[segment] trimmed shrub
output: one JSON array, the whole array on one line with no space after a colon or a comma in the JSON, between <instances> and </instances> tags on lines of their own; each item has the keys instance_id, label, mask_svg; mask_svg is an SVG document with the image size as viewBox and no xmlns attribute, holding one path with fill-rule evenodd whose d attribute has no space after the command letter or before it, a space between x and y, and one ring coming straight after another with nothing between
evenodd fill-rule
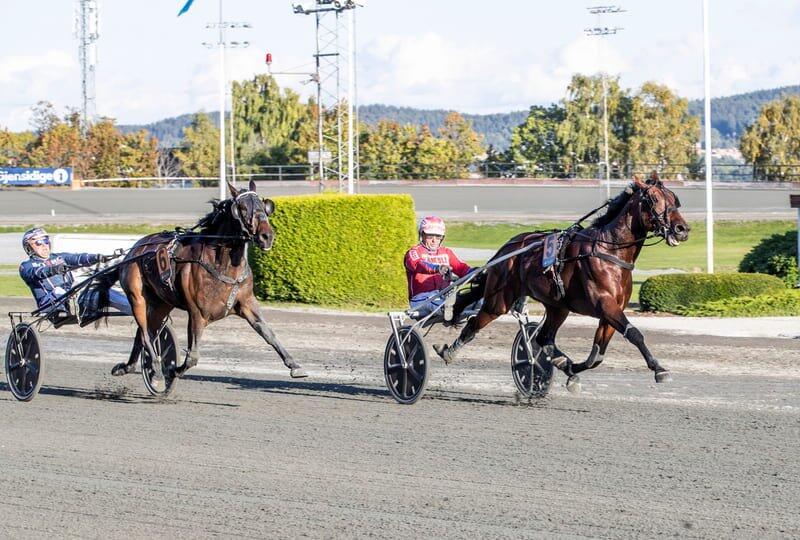
<instances>
[{"instance_id":1,"label":"trimmed shrub","mask_svg":"<svg viewBox=\"0 0 800 540\"><path fill-rule=\"evenodd\" d=\"M691 305L745 296L754 296L775 291L785 290L785 286L779 278L764 274L730 273L718 274L670 274L653 276L644 282L640 290L640 303L643 311L662 311L676 313L681 309Z\"/></svg>"},{"instance_id":2,"label":"trimmed shrub","mask_svg":"<svg viewBox=\"0 0 800 540\"><path fill-rule=\"evenodd\" d=\"M733 317L782 316L800 316L800 290L794 289L785 289L780 291L749 297L740 297L694 304L685 308L678 308L677 313L686 316Z\"/></svg>"},{"instance_id":3,"label":"trimmed shrub","mask_svg":"<svg viewBox=\"0 0 800 540\"><path fill-rule=\"evenodd\" d=\"M276 210L270 221L276 233L274 248L267 252L256 249L250 249L250 261L253 269L256 295L262 299L333 305L353 304L385 307L404 305L407 300L407 287L403 259L405 253L416 241L414 203L409 195L310 195L310 196L275 197Z\"/></svg>"},{"instance_id":4,"label":"trimmed shrub","mask_svg":"<svg viewBox=\"0 0 800 540\"><path fill-rule=\"evenodd\" d=\"M775 234L763 240L747 253L740 263L739 272L756 272L773 275L782 279L787 286L794 287L798 282L797 251L797 231L790 231L783 233Z\"/></svg>"}]
</instances>

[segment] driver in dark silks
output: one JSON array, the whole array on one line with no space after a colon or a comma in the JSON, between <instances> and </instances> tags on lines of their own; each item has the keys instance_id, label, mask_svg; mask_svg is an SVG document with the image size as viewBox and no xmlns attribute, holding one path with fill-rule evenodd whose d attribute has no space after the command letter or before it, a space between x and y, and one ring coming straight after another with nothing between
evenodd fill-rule
<instances>
[{"instance_id":1,"label":"driver in dark silks","mask_svg":"<svg viewBox=\"0 0 800 540\"><path fill-rule=\"evenodd\" d=\"M39 308L45 308L55 302L70 291L74 284L74 278L70 270L110 260L114 257L99 254L79 253L51 253L49 234L42 228L34 228L23 233L22 246L30 258L20 264L19 271L21 277L31 290ZM126 296L122 293L111 288L117 278L117 274L113 272L108 275L98 277L95 283L84 289L78 297L78 303L81 319L85 321L95 320L101 317L106 307L112 307L129 316L132 312Z\"/></svg>"}]
</instances>

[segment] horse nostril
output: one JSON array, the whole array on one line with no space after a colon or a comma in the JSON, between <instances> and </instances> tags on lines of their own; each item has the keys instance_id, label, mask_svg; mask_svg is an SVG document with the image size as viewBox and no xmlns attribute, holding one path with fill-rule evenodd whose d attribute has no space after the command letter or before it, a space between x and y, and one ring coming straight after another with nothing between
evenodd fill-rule
<instances>
[{"instance_id":1,"label":"horse nostril","mask_svg":"<svg viewBox=\"0 0 800 540\"><path fill-rule=\"evenodd\" d=\"M686 232L687 230L688 229L684 226L680 224L676 224L674 228L676 234L681 234Z\"/></svg>"}]
</instances>

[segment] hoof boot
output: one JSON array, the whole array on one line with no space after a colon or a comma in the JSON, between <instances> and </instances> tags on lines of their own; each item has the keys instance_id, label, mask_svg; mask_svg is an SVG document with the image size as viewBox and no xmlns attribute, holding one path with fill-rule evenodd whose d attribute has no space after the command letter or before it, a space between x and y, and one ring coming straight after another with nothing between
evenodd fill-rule
<instances>
[{"instance_id":1,"label":"hoof boot","mask_svg":"<svg viewBox=\"0 0 800 540\"><path fill-rule=\"evenodd\" d=\"M290 374L292 378L303 378L308 377L308 375L304 369L300 367L295 367L297 368L291 368Z\"/></svg>"},{"instance_id":2,"label":"hoof boot","mask_svg":"<svg viewBox=\"0 0 800 540\"><path fill-rule=\"evenodd\" d=\"M672 378L670 373L667 369L656 373L655 378L656 383L663 383L672 382Z\"/></svg>"},{"instance_id":3,"label":"hoof boot","mask_svg":"<svg viewBox=\"0 0 800 540\"><path fill-rule=\"evenodd\" d=\"M577 375L573 375L568 378L566 384L566 388L572 393L576 394L581 392L582 388L581 384L580 379Z\"/></svg>"}]
</instances>

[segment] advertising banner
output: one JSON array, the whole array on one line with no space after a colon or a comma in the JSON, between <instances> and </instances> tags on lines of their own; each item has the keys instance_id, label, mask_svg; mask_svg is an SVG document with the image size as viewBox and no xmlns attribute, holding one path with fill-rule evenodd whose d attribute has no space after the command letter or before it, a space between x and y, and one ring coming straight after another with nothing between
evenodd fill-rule
<instances>
[{"instance_id":1,"label":"advertising banner","mask_svg":"<svg viewBox=\"0 0 800 540\"><path fill-rule=\"evenodd\" d=\"M72 183L73 171L71 167L57 168L26 168L0 167L0 186L70 186Z\"/></svg>"}]
</instances>

